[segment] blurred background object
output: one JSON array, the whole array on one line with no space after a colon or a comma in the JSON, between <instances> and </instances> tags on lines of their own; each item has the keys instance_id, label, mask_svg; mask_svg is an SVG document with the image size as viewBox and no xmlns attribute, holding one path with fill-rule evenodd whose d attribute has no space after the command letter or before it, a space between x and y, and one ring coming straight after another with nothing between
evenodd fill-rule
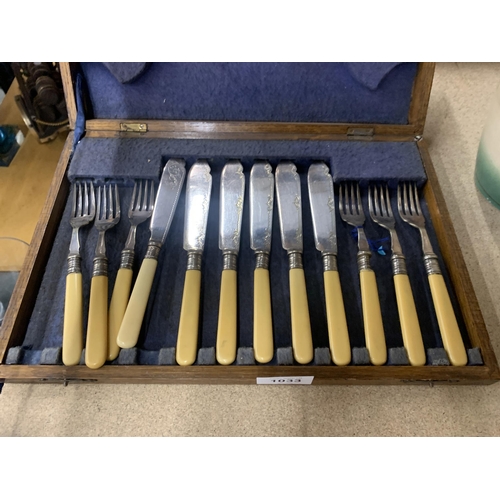
<instances>
[{"instance_id":1,"label":"blurred background object","mask_svg":"<svg viewBox=\"0 0 500 500\"><path fill-rule=\"evenodd\" d=\"M45 62L37 63L15 63L11 64L13 72L18 84L21 94L16 96L16 101L26 126L35 132L42 143L53 140L60 132L69 130L69 124L61 76L58 63L49 63Z\"/></svg>"},{"instance_id":2,"label":"blurred background object","mask_svg":"<svg viewBox=\"0 0 500 500\"><path fill-rule=\"evenodd\" d=\"M476 186L486 199L496 207L500 209L500 84L498 86L492 100L483 130L479 146L476 160L475 179Z\"/></svg>"}]
</instances>

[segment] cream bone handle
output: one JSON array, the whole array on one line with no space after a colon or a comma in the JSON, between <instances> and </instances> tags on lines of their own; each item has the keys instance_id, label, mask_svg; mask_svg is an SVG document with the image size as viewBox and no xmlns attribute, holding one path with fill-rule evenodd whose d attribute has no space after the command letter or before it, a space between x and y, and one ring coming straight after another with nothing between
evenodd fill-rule
<instances>
[{"instance_id":1,"label":"cream bone handle","mask_svg":"<svg viewBox=\"0 0 500 500\"><path fill-rule=\"evenodd\" d=\"M121 258L121 264L117 274L109 309L108 328L108 353L107 358L110 362L118 357L120 349L117 343L117 337L127 306L129 299L133 276L133 272L132 268L134 256L133 250L123 250Z\"/></svg>"},{"instance_id":2,"label":"cream bone handle","mask_svg":"<svg viewBox=\"0 0 500 500\"><path fill-rule=\"evenodd\" d=\"M254 353L256 361L263 363L267 363L271 361L274 355L273 330L269 270L268 267L269 255L265 253L256 253L256 267L254 271L254 316L253 335Z\"/></svg>"},{"instance_id":3,"label":"cream bone handle","mask_svg":"<svg viewBox=\"0 0 500 500\"><path fill-rule=\"evenodd\" d=\"M399 317L404 345L406 349L409 361L412 366L423 366L426 362L426 355L421 333L418 317L409 278L406 271L405 258L401 255L392 255L393 275Z\"/></svg>"},{"instance_id":4,"label":"cream bone handle","mask_svg":"<svg viewBox=\"0 0 500 500\"><path fill-rule=\"evenodd\" d=\"M193 253L188 255L188 267L186 271L183 293L180 319L176 349L176 360L179 365L185 366L192 365L196 359L198 340L201 280L201 254Z\"/></svg>"},{"instance_id":5,"label":"cream bone handle","mask_svg":"<svg viewBox=\"0 0 500 500\"><path fill-rule=\"evenodd\" d=\"M85 362L88 367L93 369L97 369L103 366L107 358L108 334L108 290L107 259L103 257L96 257L94 260L93 276L91 282L89 308L87 332L85 358Z\"/></svg>"},{"instance_id":6,"label":"cream bone handle","mask_svg":"<svg viewBox=\"0 0 500 500\"><path fill-rule=\"evenodd\" d=\"M338 270L337 269L336 256L332 254L323 254L324 272L324 282L326 307L330 349L334 364L341 366L349 365L351 359L351 350L345 311L342 292Z\"/></svg>"},{"instance_id":7,"label":"cream bone handle","mask_svg":"<svg viewBox=\"0 0 500 500\"><path fill-rule=\"evenodd\" d=\"M298 252L291 252L289 255L289 262L290 300L292 331L292 345L294 357L297 362L301 364L306 364L312 361L313 357L313 345L305 277L302 262L302 255Z\"/></svg>"},{"instance_id":8,"label":"cream bone handle","mask_svg":"<svg viewBox=\"0 0 500 500\"><path fill-rule=\"evenodd\" d=\"M434 305L443 342L444 347L449 357L451 364L455 366L465 366L468 360L466 351L446 285L442 274L429 274L428 278Z\"/></svg>"},{"instance_id":9,"label":"cream bone handle","mask_svg":"<svg viewBox=\"0 0 500 500\"><path fill-rule=\"evenodd\" d=\"M230 365L235 361L237 348L237 273L236 269L237 259L237 254L228 253L224 255L224 267L222 272L221 283L218 322L216 348L216 357L219 364L226 365Z\"/></svg>"},{"instance_id":10,"label":"cream bone handle","mask_svg":"<svg viewBox=\"0 0 500 500\"><path fill-rule=\"evenodd\" d=\"M131 348L135 346L138 340L144 316L148 302L158 262L158 257L160 246L153 244L149 244L146 256L143 261L131 294L117 337L117 343L120 348Z\"/></svg>"},{"instance_id":11,"label":"cream bone handle","mask_svg":"<svg viewBox=\"0 0 500 500\"><path fill-rule=\"evenodd\" d=\"M69 269L66 279L64 315L63 337L62 348L62 356L63 364L67 366L78 365L80 361L83 348L83 289L82 285L81 260L79 256L72 256L68 259L73 263L74 269Z\"/></svg>"},{"instance_id":12,"label":"cream bone handle","mask_svg":"<svg viewBox=\"0 0 500 500\"><path fill-rule=\"evenodd\" d=\"M379 297L375 274L369 265L369 260L370 252L360 251L358 254L358 261L362 302L363 318L366 346L369 353L370 360L373 365L384 365L387 361L387 351Z\"/></svg>"}]
</instances>

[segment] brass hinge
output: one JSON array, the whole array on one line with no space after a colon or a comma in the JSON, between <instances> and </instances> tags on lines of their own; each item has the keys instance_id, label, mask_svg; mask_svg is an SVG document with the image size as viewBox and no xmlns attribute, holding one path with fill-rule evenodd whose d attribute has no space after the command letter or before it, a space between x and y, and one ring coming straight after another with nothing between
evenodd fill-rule
<instances>
[{"instance_id":1,"label":"brass hinge","mask_svg":"<svg viewBox=\"0 0 500 500\"><path fill-rule=\"evenodd\" d=\"M372 128L348 128L347 133L348 136L371 137L374 135L374 129Z\"/></svg>"},{"instance_id":2,"label":"brass hinge","mask_svg":"<svg viewBox=\"0 0 500 500\"><path fill-rule=\"evenodd\" d=\"M120 131L123 132L129 132L144 133L148 131L148 127L146 123L120 123Z\"/></svg>"}]
</instances>

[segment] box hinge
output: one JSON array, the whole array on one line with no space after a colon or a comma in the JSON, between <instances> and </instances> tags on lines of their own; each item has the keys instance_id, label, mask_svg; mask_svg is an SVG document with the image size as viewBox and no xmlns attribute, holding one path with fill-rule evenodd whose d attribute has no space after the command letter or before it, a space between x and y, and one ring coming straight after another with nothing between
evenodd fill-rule
<instances>
[{"instance_id":1,"label":"box hinge","mask_svg":"<svg viewBox=\"0 0 500 500\"><path fill-rule=\"evenodd\" d=\"M347 133L348 136L365 137L372 137L374 134L374 129L372 128L368 128L362 127L364 128L348 128Z\"/></svg>"},{"instance_id":2,"label":"box hinge","mask_svg":"<svg viewBox=\"0 0 500 500\"><path fill-rule=\"evenodd\" d=\"M146 123L120 123L120 131L123 132L129 132L144 133L148 131L148 127Z\"/></svg>"}]
</instances>

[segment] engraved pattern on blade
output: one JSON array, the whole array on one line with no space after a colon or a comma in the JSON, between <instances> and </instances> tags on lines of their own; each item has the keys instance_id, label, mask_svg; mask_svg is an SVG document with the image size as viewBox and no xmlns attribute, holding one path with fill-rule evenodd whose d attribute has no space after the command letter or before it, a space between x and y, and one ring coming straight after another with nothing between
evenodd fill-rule
<instances>
[{"instance_id":1,"label":"engraved pattern on blade","mask_svg":"<svg viewBox=\"0 0 500 500\"><path fill-rule=\"evenodd\" d=\"M276 169L276 187L280 225L282 245L284 249L290 252L303 252L302 229L302 222L301 191L300 178L295 165L290 162L281 162Z\"/></svg>"},{"instance_id":2,"label":"engraved pattern on blade","mask_svg":"<svg viewBox=\"0 0 500 500\"><path fill-rule=\"evenodd\" d=\"M151 220L151 234L150 241L158 242L162 244L165 240L172 221L183 184L185 176L185 162L182 160L169 160L165 166L157 193L155 204Z\"/></svg>"},{"instance_id":3,"label":"engraved pattern on blade","mask_svg":"<svg viewBox=\"0 0 500 500\"><path fill-rule=\"evenodd\" d=\"M269 163L259 162L253 165L250 176L250 226L251 248L257 252L270 252L271 246L274 197L274 178L271 165Z\"/></svg>"},{"instance_id":4,"label":"engraved pattern on blade","mask_svg":"<svg viewBox=\"0 0 500 500\"><path fill-rule=\"evenodd\" d=\"M220 229L219 238L219 248L224 251L239 252L242 216L244 201L245 177L243 171L243 167L239 161L233 161L227 163L223 170L221 180L219 224Z\"/></svg>"},{"instance_id":5,"label":"engraved pattern on blade","mask_svg":"<svg viewBox=\"0 0 500 500\"><path fill-rule=\"evenodd\" d=\"M184 248L187 252L192 251L202 252L204 248L212 184L212 178L210 174L210 168L207 162L196 162L191 169L188 176L186 195L186 205L184 227Z\"/></svg>"},{"instance_id":6,"label":"engraved pattern on blade","mask_svg":"<svg viewBox=\"0 0 500 500\"><path fill-rule=\"evenodd\" d=\"M312 215L315 240L315 245L318 251L337 254L336 217L336 213L335 200L333 188L333 181L328 168L324 162L312 164L308 172L308 189Z\"/></svg>"}]
</instances>

